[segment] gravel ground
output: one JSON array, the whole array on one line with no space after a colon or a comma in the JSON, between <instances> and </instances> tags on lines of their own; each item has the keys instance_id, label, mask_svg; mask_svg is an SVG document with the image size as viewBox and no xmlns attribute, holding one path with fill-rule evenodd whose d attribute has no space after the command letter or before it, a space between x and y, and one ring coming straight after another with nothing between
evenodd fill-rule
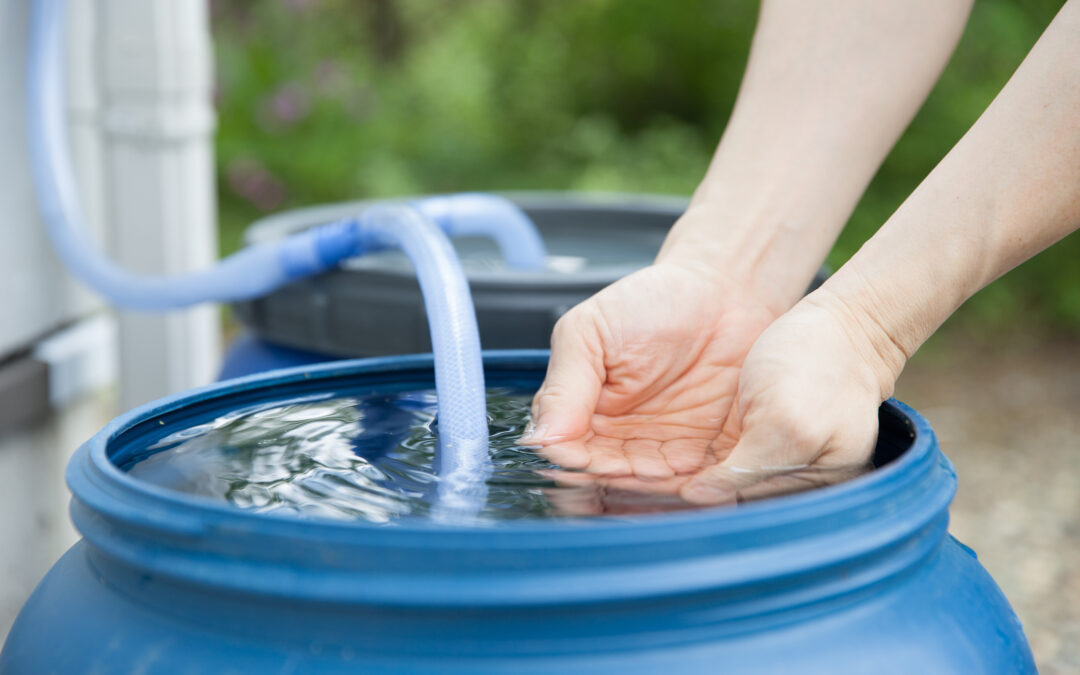
<instances>
[{"instance_id":1,"label":"gravel ground","mask_svg":"<svg viewBox=\"0 0 1080 675\"><path fill-rule=\"evenodd\" d=\"M924 414L938 434L942 448L957 467L959 491L952 508L951 533L973 548L1008 597L1023 623L1041 673L1047 675L1080 673L1080 337L1035 345L1030 339L993 347L955 338L939 338L928 354L915 356L897 386L897 396Z\"/></svg>"}]
</instances>

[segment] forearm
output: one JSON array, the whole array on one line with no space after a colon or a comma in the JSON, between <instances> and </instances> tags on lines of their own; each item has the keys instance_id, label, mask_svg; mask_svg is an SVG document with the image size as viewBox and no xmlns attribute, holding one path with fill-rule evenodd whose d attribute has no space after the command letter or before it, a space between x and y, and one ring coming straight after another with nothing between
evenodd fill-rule
<instances>
[{"instance_id":1,"label":"forearm","mask_svg":"<svg viewBox=\"0 0 1080 675\"><path fill-rule=\"evenodd\" d=\"M870 337L883 365L883 393L888 394L905 361L961 303L987 284L1080 226L1080 38L1080 0L1069 0L1000 94L967 134L873 238L809 301L846 313Z\"/></svg>"},{"instance_id":2,"label":"forearm","mask_svg":"<svg viewBox=\"0 0 1080 675\"><path fill-rule=\"evenodd\" d=\"M956 44L970 8L971 0L865 2L853 0L805 3L764 1L749 61L733 114L709 169L692 200L690 211L673 229L659 258L698 262L744 280L776 297L783 310L798 298L842 228L874 172L927 95Z\"/></svg>"}]
</instances>

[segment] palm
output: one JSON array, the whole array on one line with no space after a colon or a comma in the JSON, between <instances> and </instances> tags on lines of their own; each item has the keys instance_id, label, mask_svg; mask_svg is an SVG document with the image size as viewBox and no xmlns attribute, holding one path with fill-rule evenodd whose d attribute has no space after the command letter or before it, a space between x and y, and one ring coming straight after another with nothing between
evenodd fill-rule
<instances>
[{"instance_id":1,"label":"palm","mask_svg":"<svg viewBox=\"0 0 1080 675\"><path fill-rule=\"evenodd\" d=\"M577 352L594 355L594 379L599 379L599 392L586 419L574 426L574 432L543 448L547 456L563 466L609 476L628 476L655 481L685 477L723 458L718 455L735 443L720 436L736 395L741 365L756 338L775 316L762 305L749 302L732 286L705 279L699 272L675 266L653 266L627 277L576 308L566 320L576 329L556 334L552 351L560 353L559 340L582 340ZM533 410L543 414L547 397L560 394L561 383L550 377L538 394Z\"/></svg>"}]
</instances>

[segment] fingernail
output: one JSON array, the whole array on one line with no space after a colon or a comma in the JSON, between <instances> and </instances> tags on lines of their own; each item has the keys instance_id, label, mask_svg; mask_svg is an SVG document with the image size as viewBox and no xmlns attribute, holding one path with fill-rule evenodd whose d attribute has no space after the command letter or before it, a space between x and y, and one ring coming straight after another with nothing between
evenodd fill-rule
<instances>
[{"instance_id":1,"label":"fingernail","mask_svg":"<svg viewBox=\"0 0 1080 675\"><path fill-rule=\"evenodd\" d=\"M683 494L684 499L690 502L698 504L717 504L730 500L730 491L724 489L720 487L702 483L690 485Z\"/></svg>"},{"instance_id":2,"label":"fingernail","mask_svg":"<svg viewBox=\"0 0 1080 675\"><path fill-rule=\"evenodd\" d=\"M542 424L537 426L534 422L530 421L527 425L522 436L521 436L518 443L527 444L534 444L538 443L544 439L548 431L548 426Z\"/></svg>"}]
</instances>

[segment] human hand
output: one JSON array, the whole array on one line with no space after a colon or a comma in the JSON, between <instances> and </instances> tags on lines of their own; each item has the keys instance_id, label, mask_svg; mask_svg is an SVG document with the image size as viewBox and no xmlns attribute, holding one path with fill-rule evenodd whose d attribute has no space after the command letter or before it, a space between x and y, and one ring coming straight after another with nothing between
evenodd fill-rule
<instances>
[{"instance_id":1,"label":"human hand","mask_svg":"<svg viewBox=\"0 0 1080 675\"><path fill-rule=\"evenodd\" d=\"M651 488L674 492L678 482L716 461L711 449L727 418L735 395L743 360L757 338L777 313L733 281L721 278L700 267L662 262L628 276L571 310L557 324L552 339L552 355L546 379L532 403L535 428L521 443L540 445L545 456L561 466L611 477L627 477L654 482Z\"/></svg>"},{"instance_id":2,"label":"human hand","mask_svg":"<svg viewBox=\"0 0 1080 675\"><path fill-rule=\"evenodd\" d=\"M846 480L869 469L878 430L878 406L889 397L906 357L868 318L860 316L826 291L819 291L802 301L763 332L750 351L743 366L735 402L712 449L719 462L700 471L679 488L681 496L689 502L714 504L803 490Z\"/></svg>"},{"instance_id":3,"label":"human hand","mask_svg":"<svg viewBox=\"0 0 1080 675\"><path fill-rule=\"evenodd\" d=\"M670 473L599 469L591 463L575 465L586 472L558 471L551 475L561 485L580 488L560 509L578 513L635 512L640 506L626 494L648 494L647 510L670 510L679 506L663 499L665 495L681 495L686 501L700 504L720 504L803 490L845 480L868 471L877 433L877 407L889 397L904 359L900 352L883 343L873 327L824 294L818 293L803 301L765 330L753 345L741 368L736 368L738 390L730 403L713 409L728 408L722 421L680 441L695 450L691 453L675 455L681 459ZM584 448L591 460L595 452L589 430L584 441L554 442L542 449L554 461ZM623 442L621 452L633 469L637 442ZM612 453L617 446L608 439L599 447Z\"/></svg>"}]
</instances>

